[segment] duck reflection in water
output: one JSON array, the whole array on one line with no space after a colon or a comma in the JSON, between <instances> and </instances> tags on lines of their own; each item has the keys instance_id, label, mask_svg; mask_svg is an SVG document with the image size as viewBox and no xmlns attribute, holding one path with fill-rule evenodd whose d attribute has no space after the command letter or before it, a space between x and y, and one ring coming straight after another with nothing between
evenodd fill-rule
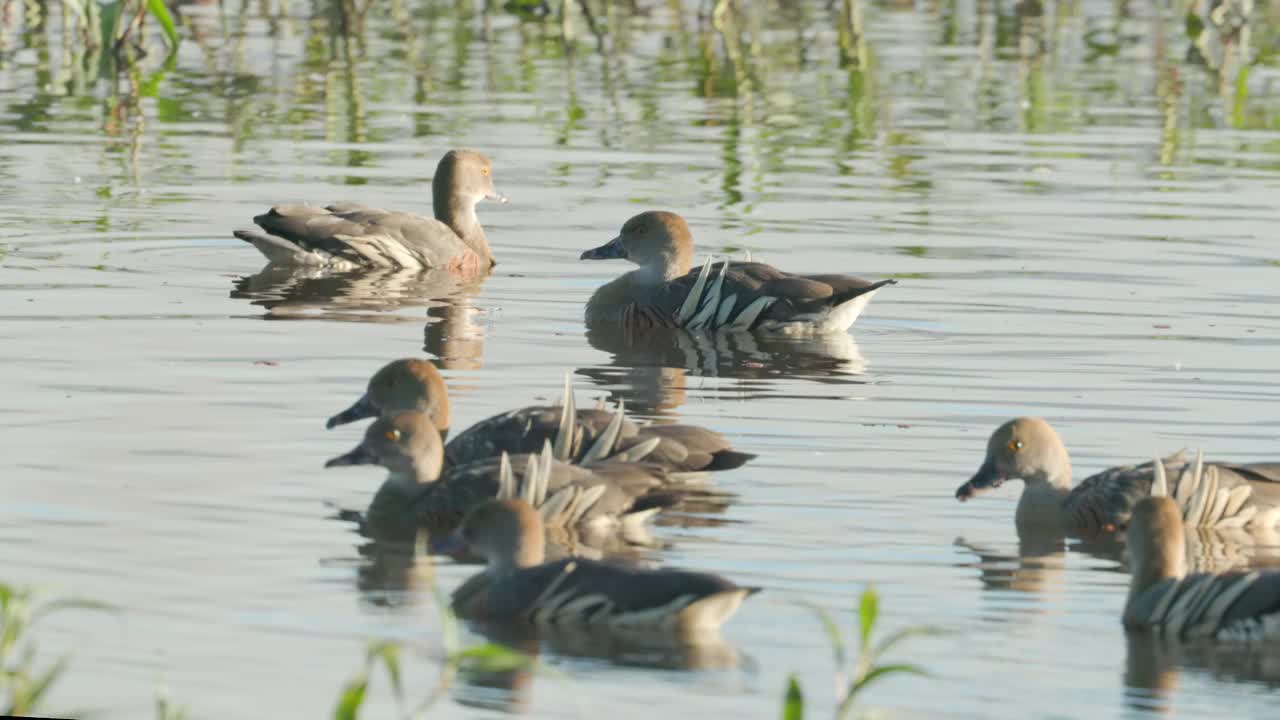
<instances>
[{"instance_id":1,"label":"duck reflection in water","mask_svg":"<svg viewBox=\"0 0 1280 720\"><path fill-rule=\"evenodd\" d=\"M592 347L612 355L610 367L582 367L576 372L600 386L623 386L622 390L611 390L612 401L624 399L632 411L660 416L668 415L684 403L688 376L719 377L749 380L804 377L815 381L842 384L863 382L857 377L864 373L867 364L849 333L833 333L796 337L762 335L733 330L695 331L662 328L642 329L610 324L597 324L587 327L586 336ZM744 382L743 389L750 395L750 390Z\"/></svg>"},{"instance_id":2,"label":"duck reflection in water","mask_svg":"<svg viewBox=\"0 0 1280 720\"><path fill-rule=\"evenodd\" d=\"M992 591L1012 591L1034 595L1040 601L1056 597L1065 591L1070 554L1079 554L1102 562L1099 571L1127 574L1124 535L1118 532L1099 534L1086 539L1071 538L1055 532L1021 530L1016 552L957 538L954 544L976 555L978 560L959 562L956 567L977 568L982 589ZM1188 530L1186 536L1186 559L1191 572L1220 572L1243 567L1280 566L1280 534L1274 530L1234 531ZM1004 606L984 616L995 622L1009 622L1013 617L1042 614L1044 606L1038 602L1020 614L1011 612Z\"/></svg>"},{"instance_id":3,"label":"duck reflection in water","mask_svg":"<svg viewBox=\"0 0 1280 720\"><path fill-rule=\"evenodd\" d=\"M695 671L722 671L742 668L749 673L755 669L755 663L717 634L688 642L677 642L658 633L653 637L621 637L596 629L578 627L534 628L522 623L488 623L469 623L469 628L486 641L503 645L524 654L533 661L528 665L499 670L461 670L453 699L464 705L515 712L527 712L531 704L537 662L545 656L602 661L614 666L658 670ZM554 686L565 681L552 677L543 677Z\"/></svg>"},{"instance_id":4,"label":"duck reflection in water","mask_svg":"<svg viewBox=\"0 0 1280 720\"><path fill-rule=\"evenodd\" d=\"M1208 644L1190 644L1180 643L1154 633L1126 633L1126 661L1123 678L1126 690L1126 704L1144 712L1172 713L1176 707L1175 694L1183 673L1207 674L1217 682L1260 683L1273 690L1280 687L1280 658L1273 652L1260 652L1236 646Z\"/></svg>"},{"instance_id":5,"label":"duck reflection in water","mask_svg":"<svg viewBox=\"0 0 1280 720\"><path fill-rule=\"evenodd\" d=\"M1122 545L1112 537L1092 539L1088 542L1069 541L1061 536L1029 535L1020 537L1016 551L1005 550L957 538L954 544L976 555L978 560L958 563L957 567L976 568L979 572L979 580L984 591L1012 591L1036 596L1036 604L1022 607L1022 615L1038 615L1044 612L1043 600L1060 595L1064 591L1068 552L1080 552L1092 557L1113 561L1119 561ZM1017 615L1003 607L984 616L994 622L1007 622Z\"/></svg>"},{"instance_id":6,"label":"duck reflection in water","mask_svg":"<svg viewBox=\"0 0 1280 720\"><path fill-rule=\"evenodd\" d=\"M602 632L579 628L535 629L519 623L473 623L468 627L484 641L500 644L527 656L531 663L510 668L490 669L460 668L452 699L462 705L515 713L528 713L532 703L537 664L545 656L601 661L621 667L661 670L692 671L723 671L741 668L749 674L755 671L755 662L719 637L703 638L695 643L677 643L660 637L648 639L632 638L621 639ZM543 680L551 683L553 690L561 689L564 679L544 675Z\"/></svg>"}]
</instances>

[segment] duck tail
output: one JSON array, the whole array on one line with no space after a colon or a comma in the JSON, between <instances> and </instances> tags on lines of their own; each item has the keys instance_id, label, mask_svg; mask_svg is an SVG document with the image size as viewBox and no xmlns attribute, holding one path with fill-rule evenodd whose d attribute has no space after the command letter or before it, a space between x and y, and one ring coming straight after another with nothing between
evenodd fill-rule
<instances>
[{"instance_id":1,"label":"duck tail","mask_svg":"<svg viewBox=\"0 0 1280 720\"><path fill-rule=\"evenodd\" d=\"M871 294L883 287L897 284L897 280L891 278L872 283L862 287L848 289L834 294L826 299L829 306L839 306L865 295Z\"/></svg>"},{"instance_id":2,"label":"duck tail","mask_svg":"<svg viewBox=\"0 0 1280 720\"><path fill-rule=\"evenodd\" d=\"M709 471L718 471L735 469L756 458L756 454L727 449L716 452L712 456L712 461L702 470Z\"/></svg>"},{"instance_id":3,"label":"duck tail","mask_svg":"<svg viewBox=\"0 0 1280 720\"><path fill-rule=\"evenodd\" d=\"M759 591L759 587L739 587L713 593L693 601L680 611L678 619L680 626L686 631L711 630L717 628L735 613L745 599Z\"/></svg>"},{"instance_id":4,"label":"duck tail","mask_svg":"<svg viewBox=\"0 0 1280 720\"><path fill-rule=\"evenodd\" d=\"M235 230L233 234L237 238L254 245L267 259L271 263L286 265L299 265L316 264L315 258L290 241L264 232L252 230Z\"/></svg>"}]
</instances>

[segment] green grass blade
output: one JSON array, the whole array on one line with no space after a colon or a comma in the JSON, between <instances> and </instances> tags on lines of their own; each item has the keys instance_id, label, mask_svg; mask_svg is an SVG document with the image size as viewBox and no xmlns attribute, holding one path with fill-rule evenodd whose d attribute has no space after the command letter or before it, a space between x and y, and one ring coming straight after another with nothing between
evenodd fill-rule
<instances>
[{"instance_id":1,"label":"green grass blade","mask_svg":"<svg viewBox=\"0 0 1280 720\"><path fill-rule=\"evenodd\" d=\"M116 613L120 609L107 603L92 600L77 598L58 598L41 604L32 612L31 621L32 625L42 617L64 610L92 610L110 613Z\"/></svg>"},{"instance_id":2,"label":"green grass blade","mask_svg":"<svg viewBox=\"0 0 1280 720\"><path fill-rule=\"evenodd\" d=\"M163 0L147 0L147 8L150 14L159 22L171 48L176 49L179 43L179 37L174 20Z\"/></svg>"},{"instance_id":3,"label":"green grass blade","mask_svg":"<svg viewBox=\"0 0 1280 720\"><path fill-rule=\"evenodd\" d=\"M859 611L859 634L862 651L867 652L870 647L871 636L878 616L878 595L873 586L868 586L861 595Z\"/></svg>"},{"instance_id":4,"label":"green grass blade","mask_svg":"<svg viewBox=\"0 0 1280 720\"><path fill-rule=\"evenodd\" d=\"M451 659L462 669L469 671L494 673L510 671L531 665L534 660L525 654L502 645L494 643L488 643L464 649L454 654Z\"/></svg>"},{"instance_id":5,"label":"green grass blade","mask_svg":"<svg viewBox=\"0 0 1280 720\"><path fill-rule=\"evenodd\" d=\"M395 643L386 641L371 644L368 651L369 660L381 659L387 671L397 701L401 701L403 697L401 666L399 659L399 646Z\"/></svg>"},{"instance_id":6,"label":"green grass blade","mask_svg":"<svg viewBox=\"0 0 1280 720\"><path fill-rule=\"evenodd\" d=\"M880 657L902 641L913 637L936 636L944 634L943 630L929 626L913 626L896 631L876 646L873 653L876 657Z\"/></svg>"},{"instance_id":7,"label":"green grass blade","mask_svg":"<svg viewBox=\"0 0 1280 720\"><path fill-rule=\"evenodd\" d=\"M847 656L846 646L838 625L829 613L823 608L808 602L799 603L810 610L820 621L827 635L833 651L835 662L838 668L843 668L846 662Z\"/></svg>"},{"instance_id":8,"label":"green grass blade","mask_svg":"<svg viewBox=\"0 0 1280 720\"><path fill-rule=\"evenodd\" d=\"M26 693L26 703L28 712L32 711L37 708L45 694L66 668L68 663L66 658L61 658L56 662L40 677L31 684Z\"/></svg>"},{"instance_id":9,"label":"green grass blade","mask_svg":"<svg viewBox=\"0 0 1280 720\"><path fill-rule=\"evenodd\" d=\"M891 665L877 666L857 681L851 688L850 695L851 697L876 680L887 675L896 674L911 674L925 677L928 673L918 666L911 664L895 664Z\"/></svg>"},{"instance_id":10,"label":"green grass blade","mask_svg":"<svg viewBox=\"0 0 1280 720\"><path fill-rule=\"evenodd\" d=\"M359 715L359 710L363 703L368 685L367 673L362 672L348 682L341 692L337 706L334 711L334 720L356 720Z\"/></svg>"},{"instance_id":11,"label":"green grass blade","mask_svg":"<svg viewBox=\"0 0 1280 720\"><path fill-rule=\"evenodd\" d=\"M116 0L99 5L100 43L102 48L110 48L115 44L118 24L122 8L123 0Z\"/></svg>"},{"instance_id":12,"label":"green grass blade","mask_svg":"<svg viewBox=\"0 0 1280 720\"><path fill-rule=\"evenodd\" d=\"M72 10L81 26L82 27L87 26L89 21L86 8L88 3L94 0L62 0L62 4Z\"/></svg>"},{"instance_id":13,"label":"green grass blade","mask_svg":"<svg viewBox=\"0 0 1280 720\"><path fill-rule=\"evenodd\" d=\"M802 720L804 713L804 701L802 692L798 680L794 674L789 676L788 683L784 698L783 711L783 720Z\"/></svg>"}]
</instances>

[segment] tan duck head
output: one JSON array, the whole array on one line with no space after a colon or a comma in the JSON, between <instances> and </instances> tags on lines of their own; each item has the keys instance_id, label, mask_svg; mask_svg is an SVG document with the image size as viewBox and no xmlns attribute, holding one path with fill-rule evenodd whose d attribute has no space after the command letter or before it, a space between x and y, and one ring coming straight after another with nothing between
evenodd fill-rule
<instances>
[{"instance_id":1,"label":"tan duck head","mask_svg":"<svg viewBox=\"0 0 1280 720\"><path fill-rule=\"evenodd\" d=\"M1024 484L1016 515L1016 522L1021 527L1054 530L1064 530L1067 520L1061 505L1072 491L1072 470L1068 452L1056 431L1044 419L1033 417L1019 417L1002 424L990 435L984 460L975 474L955 491L957 499L964 501L979 494L999 487L1009 480L1023 480Z\"/></svg>"},{"instance_id":2,"label":"tan duck head","mask_svg":"<svg viewBox=\"0 0 1280 720\"><path fill-rule=\"evenodd\" d=\"M539 514L523 499L505 499L485 502L470 512L461 529L462 539L488 562L488 571L493 575L538 565L544 561L545 551L544 528Z\"/></svg>"},{"instance_id":3,"label":"tan duck head","mask_svg":"<svg viewBox=\"0 0 1280 720\"><path fill-rule=\"evenodd\" d=\"M426 414L440 433L447 433L450 425L450 409L448 393L443 378L432 362L415 358L402 358L389 363L377 371L369 381L366 392L348 408L328 419L325 427L330 428L370 417L412 410Z\"/></svg>"},{"instance_id":4,"label":"tan duck head","mask_svg":"<svg viewBox=\"0 0 1280 720\"><path fill-rule=\"evenodd\" d=\"M349 452L331 459L325 463L325 468L355 465L379 465L390 471L389 480L402 484L422 484L437 481L442 471L444 456L442 438L426 414L415 411L406 411L380 417L369 425L361 442Z\"/></svg>"},{"instance_id":5,"label":"tan duck head","mask_svg":"<svg viewBox=\"0 0 1280 720\"><path fill-rule=\"evenodd\" d=\"M990 435L984 461L971 479L957 489L956 497L962 501L988 490L1000 487L1005 481L1017 479L1025 481L1028 486L1041 485L1070 489L1072 476L1069 455L1057 432L1044 419L1033 417L1019 417L1002 424Z\"/></svg>"},{"instance_id":6,"label":"tan duck head","mask_svg":"<svg viewBox=\"0 0 1280 720\"><path fill-rule=\"evenodd\" d=\"M618 236L604 245L581 253L580 259L589 260L614 259L626 259L640 266L654 282L671 280L684 275L690 271L693 257L694 245L689 226L679 214L663 211L647 211L634 216L625 222Z\"/></svg>"},{"instance_id":7,"label":"tan duck head","mask_svg":"<svg viewBox=\"0 0 1280 720\"><path fill-rule=\"evenodd\" d=\"M445 154L439 162L432 180L433 202L437 218L445 220L449 211L473 213L476 204L485 199L506 203L508 199L497 191L494 183L491 159L482 153L467 149L454 149Z\"/></svg>"}]
</instances>

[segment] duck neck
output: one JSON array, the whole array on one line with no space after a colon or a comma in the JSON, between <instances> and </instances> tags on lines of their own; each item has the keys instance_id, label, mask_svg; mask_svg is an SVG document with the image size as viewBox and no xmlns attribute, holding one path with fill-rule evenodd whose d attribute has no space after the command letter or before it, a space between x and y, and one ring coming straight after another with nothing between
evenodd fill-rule
<instances>
[{"instance_id":1,"label":"duck neck","mask_svg":"<svg viewBox=\"0 0 1280 720\"><path fill-rule=\"evenodd\" d=\"M659 261L642 267L636 272L640 273L643 282L655 285L667 282L683 276L690 272L692 265L692 251L681 248L672 254L663 255Z\"/></svg>"},{"instance_id":2,"label":"duck neck","mask_svg":"<svg viewBox=\"0 0 1280 720\"><path fill-rule=\"evenodd\" d=\"M397 487L410 490L433 483L439 478L440 468L430 468L428 463L414 463L412 467L390 470L387 482Z\"/></svg>"},{"instance_id":3,"label":"duck neck","mask_svg":"<svg viewBox=\"0 0 1280 720\"><path fill-rule=\"evenodd\" d=\"M436 219L450 227L459 237L468 248L490 265L495 263L484 231L475 210L480 198L466 197L456 194L446 186L434 188L433 207Z\"/></svg>"},{"instance_id":4,"label":"duck neck","mask_svg":"<svg viewBox=\"0 0 1280 720\"><path fill-rule=\"evenodd\" d=\"M492 574L499 575L509 574L517 570L541 565L545 558L544 540L541 533L527 535L517 542L514 548L502 553L496 553L490 556L488 563L487 571Z\"/></svg>"},{"instance_id":5,"label":"duck neck","mask_svg":"<svg viewBox=\"0 0 1280 720\"><path fill-rule=\"evenodd\" d=\"M1018 526L1029 528L1066 528L1068 521L1063 508L1063 503L1072 490L1070 461L1064 457L1052 469L1024 479L1024 488L1017 507L1016 522Z\"/></svg>"},{"instance_id":6,"label":"duck neck","mask_svg":"<svg viewBox=\"0 0 1280 720\"><path fill-rule=\"evenodd\" d=\"M1138 623L1143 619L1135 617L1135 606L1144 593L1165 580L1177 580L1185 577L1185 556L1182 546L1155 547L1150 557L1131 557L1132 571L1130 587L1125 606L1124 617L1127 624Z\"/></svg>"}]
</instances>

